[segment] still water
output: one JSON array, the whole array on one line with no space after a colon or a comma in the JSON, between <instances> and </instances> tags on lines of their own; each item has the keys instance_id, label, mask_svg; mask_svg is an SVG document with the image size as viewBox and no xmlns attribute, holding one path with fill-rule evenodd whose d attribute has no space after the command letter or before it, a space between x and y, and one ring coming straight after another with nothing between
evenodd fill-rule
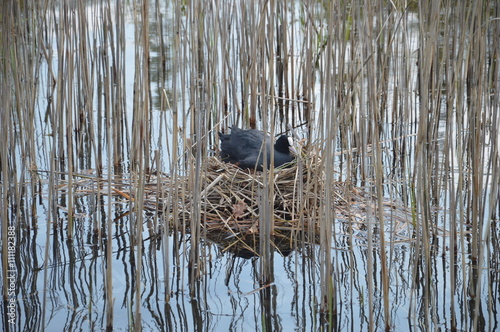
<instances>
[{"instance_id":1,"label":"still water","mask_svg":"<svg viewBox=\"0 0 500 332\"><path fill-rule=\"evenodd\" d=\"M189 223L181 223L172 211L159 203L171 182L162 179L195 179L185 165L190 162L189 150L196 151L196 126L191 122L199 102L192 92L205 83L194 73L202 67L194 62L197 52L227 47L227 58L215 58L216 51L203 54L214 67L214 82L226 82L224 87L213 84L203 105L216 104L231 109L245 92L241 82L252 79L235 69L247 60L238 49L250 41L239 39L239 32L254 23L237 3L162 4L136 3L122 6L90 1L85 5L50 4L50 12L36 7L29 17L39 20L40 49L32 50L36 68L32 119L15 118L15 136L22 140L26 122L32 123L33 156L18 146L9 164L16 170L15 199L5 200L3 224L8 223L8 253L4 252L4 300L2 325L5 331L105 331L110 320L115 331L235 331L381 331L387 325L395 331L497 330L499 318L499 245L498 214L481 216L475 222L491 225L480 272L470 229L475 221L462 217L452 218L456 210L452 202L476 199L469 196L455 198L443 183L429 213L415 216L411 185L416 172L417 114L408 116L414 120L403 124L405 136L391 135L397 115L388 115L389 122L379 124L386 135L382 147L384 183L383 208L384 230L375 216L376 200L370 200L375 180L364 177L363 171L374 167L370 158L364 169L345 170L344 146L335 146L334 168L340 181L352 181L366 201L331 207L332 217L326 224L332 229L331 245L326 250L316 229L282 239L272 238L276 245L268 261L269 283L261 283L261 258L246 247L226 244L243 234L210 235L204 226L193 240ZM318 32L318 59L327 47L322 36L328 31L322 2L309 5L294 1L283 6L281 19L289 22L290 63L303 63L308 51L301 51L313 31ZM148 118L146 182L145 209L138 210L137 185L141 183L134 171L135 125L146 112ZM412 69L417 67L419 13L409 7L401 19L405 25L396 29L397 38L410 37L408 45L396 59L410 58ZM242 122L241 110L209 116L204 159L216 153L215 125ZM324 257L331 259L334 310L328 314L323 311ZM311 111L322 113L324 63L318 61L311 97L318 101ZM492 211L498 184L485 175L487 199L482 201L485 211ZM435 147L443 150L448 128L445 121L435 129L439 134ZM398 97L394 81L388 81L388 110ZM383 274L389 276L388 303L384 302ZM386 235L386 260L381 258L380 233ZM89 78L78 71L89 55ZM58 124L50 120L59 107L65 110ZM408 94L419 79L410 71ZM324 128L318 128L314 144L320 144ZM299 139L312 138L298 125ZM145 62L150 66L146 76L139 76ZM245 237L246 241L260 243L253 233ZM353 159L365 157L353 150L348 153ZM344 56L349 57L352 45L347 41ZM319 115L313 119L314 126L324 124ZM292 70L288 76L292 86L297 79ZM432 224L430 233L416 225ZM75 150L64 149L64 137ZM406 153L393 153L402 143ZM441 168L445 158L439 156L436 168ZM276 132L285 129L285 124L276 124ZM227 89L230 101L223 98L223 89ZM449 175L464 171L455 166ZM149 52L143 52L147 35ZM295 110L288 115L298 122ZM144 114L137 105L147 105ZM492 161L498 152L491 148ZM66 171L70 160L73 172ZM150 88L144 97L144 85ZM83 43L90 49L82 52Z\"/></svg>"}]
</instances>

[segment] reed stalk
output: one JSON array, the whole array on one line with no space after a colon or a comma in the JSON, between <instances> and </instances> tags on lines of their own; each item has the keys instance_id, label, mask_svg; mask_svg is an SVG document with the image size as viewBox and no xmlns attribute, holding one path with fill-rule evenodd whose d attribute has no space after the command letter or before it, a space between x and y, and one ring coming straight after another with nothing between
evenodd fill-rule
<instances>
[{"instance_id":1,"label":"reed stalk","mask_svg":"<svg viewBox=\"0 0 500 332\"><path fill-rule=\"evenodd\" d=\"M106 57L102 58L102 78L101 85L104 91L104 100L102 106L105 111L98 114L104 113L105 128L106 138L108 142L112 142L115 135L112 134L116 124L120 122L118 117L116 117L111 104L112 86L110 68L111 66ZM105 287L107 303L106 308L106 331L112 331L114 327L114 319L113 270L113 245L108 241L104 247L105 251L105 262L103 263L105 278ZM108 186L107 191L108 197L111 197L113 173L113 164L109 161L117 159L113 158L112 144L107 144L106 149L106 154L107 165L106 169L107 173L107 182ZM111 28L111 22L103 23L103 36L101 37L104 42L103 48L107 50L113 44L113 40L110 40L109 36ZM112 239L114 234L113 229L113 223L111 217L105 220L102 228L106 230L106 235L107 239ZM112 215L112 200L108 199L106 208L108 217ZM108 18L109 16L110 8L108 7L102 10L103 17ZM103 164L99 164L98 169L102 169ZM101 224L98 228L101 229Z\"/></svg>"}]
</instances>

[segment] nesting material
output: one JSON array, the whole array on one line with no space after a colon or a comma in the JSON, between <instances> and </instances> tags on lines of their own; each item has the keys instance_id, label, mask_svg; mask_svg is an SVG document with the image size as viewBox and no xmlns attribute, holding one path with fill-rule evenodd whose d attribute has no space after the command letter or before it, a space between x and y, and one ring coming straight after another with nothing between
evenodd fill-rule
<instances>
[{"instance_id":1,"label":"nesting material","mask_svg":"<svg viewBox=\"0 0 500 332\"><path fill-rule=\"evenodd\" d=\"M201 217L204 226L208 231L224 230L241 234L249 234L259 233L259 222L268 222L261 212L266 204L270 205L272 213L272 221L275 229L288 230L298 230L316 223L320 209L320 205L324 197L324 177L320 168L320 163L312 157L309 162L293 163L289 168L276 168L272 174L268 171L267 184L264 172L259 172L251 170L243 170L232 164L222 162L216 157L209 157L206 163L207 167L203 174L203 188L200 195ZM342 204L347 203L342 199L347 186L343 183L334 184L333 190L337 203ZM196 202L191 202L184 207L184 212L192 211ZM267 190L269 199L265 200L265 190ZM272 186L273 190L268 190Z\"/></svg>"},{"instance_id":2,"label":"nesting material","mask_svg":"<svg viewBox=\"0 0 500 332\"><path fill-rule=\"evenodd\" d=\"M294 248L296 241L313 244L318 243L320 230L324 231L331 225L336 238L348 237L360 244L377 241L378 234L384 230L391 242L412 242L413 225L415 221L414 211L392 201L383 200L381 213L377 212L380 206L371 192L355 186L348 182L334 182L327 185L325 181L325 169L331 169L323 164L317 154L309 152L307 158L303 157L289 167L276 169L272 172L259 172L241 169L232 164L222 162L218 157L210 157L205 160L201 172L200 191L196 193L190 176L174 178L158 172L146 174L142 203L141 207L147 211L162 214L166 227L191 233L191 227L199 225L205 239L216 242L226 250L244 256L257 255L261 222L272 223L273 237L272 244L277 251L285 254ZM136 197L138 179L136 175L108 179L99 177L94 174L79 174L72 182L74 195L111 195L121 204L138 203ZM59 192L65 193L69 183L60 183ZM266 218L261 211L269 207L271 218ZM384 219L385 230L379 229L381 215ZM368 236L369 224L373 227L372 240ZM269 199L264 199L266 191Z\"/></svg>"},{"instance_id":3,"label":"nesting material","mask_svg":"<svg viewBox=\"0 0 500 332\"><path fill-rule=\"evenodd\" d=\"M374 196L348 182L330 182L330 189L326 190L324 165L316 154L311 154L299 162L295 162L291 167L275 169L272 174L268 171L268 181L265 185L264 173L251 170L243 170L232 164L223 162L217 157L209 157L204 164L207 168L202 171L203 179L199 202L195 202L193 193L179 209L180 220L187 225L192 219L194 211L198 205L201 224L207 238L213 238L219 244L222 238L228 240L235 239L230 246L237 245L250 248L260 230L260 223L273 222L274 237L297 238L297 234L307 233L309 243L314 243L320 229L325 227L325 221L328 217L334 226L336 234L356 237L363 242L366 237L367 222L373 222L376 229L380 221L376 219L378 207ZM408 232L412 221L410 212L404 207L388 201L384 201L382 214L386 220L386 226L392 233L394 240L409 242ZM273 220L264 217L262 211L266 203L270 205ZM264 200L264 190L268 190L272 199ZM330 200L325 199L327 194L332 195Z\"/></svg>"}]
</instances>

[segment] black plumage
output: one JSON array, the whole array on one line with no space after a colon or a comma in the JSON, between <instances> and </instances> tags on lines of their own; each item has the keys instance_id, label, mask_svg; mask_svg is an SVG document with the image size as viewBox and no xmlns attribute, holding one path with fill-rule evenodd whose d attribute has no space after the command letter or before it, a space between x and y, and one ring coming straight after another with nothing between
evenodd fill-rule
<instances>
[{"instance_id":1,"label":"black plumage","mask_svg":"<svg viewBox=\"0 0 500 332\"><path fill-rule=\"evenodd\" d=\"M264 162L264 143L267 147L267 167L269 167L271 155L271 137L261 131L253 129L245 130L232 126L230 134L225 134L219 133L219 137L221 142L220 149L220 153L222 161L233 163L244 169L248 168L262 171ZM285 134L279 137L274 145L274 166L279 167L294 160L294 149L290 139Z\"/></svg>"}]
</instances>

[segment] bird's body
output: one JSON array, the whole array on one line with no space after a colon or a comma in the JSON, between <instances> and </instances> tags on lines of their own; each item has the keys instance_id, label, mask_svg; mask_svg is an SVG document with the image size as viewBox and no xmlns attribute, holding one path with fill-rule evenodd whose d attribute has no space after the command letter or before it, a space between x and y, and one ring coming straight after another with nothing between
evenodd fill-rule
<instances>
[{"instance_id":1,"label":"bird's body","mask_svg":"<svg viewBox=\"0 0 500 332\"><path fill-rule=\"evenodd\" d=\"M274 148L274 166L279 167L294 160L295 156L290 152L294 150L289 138L285 135L280 136L273 147L271 137L261 131L253 129L245 130L232 126L230 134L225 134L219 133L219 137L221 142L220 149L220 153L222 161L233 163L244 169L248 168L262 171L264 162L264 150L267 154L267 167L269 167L271 156L271 148Z\"/></svg>"}]
</instances>

